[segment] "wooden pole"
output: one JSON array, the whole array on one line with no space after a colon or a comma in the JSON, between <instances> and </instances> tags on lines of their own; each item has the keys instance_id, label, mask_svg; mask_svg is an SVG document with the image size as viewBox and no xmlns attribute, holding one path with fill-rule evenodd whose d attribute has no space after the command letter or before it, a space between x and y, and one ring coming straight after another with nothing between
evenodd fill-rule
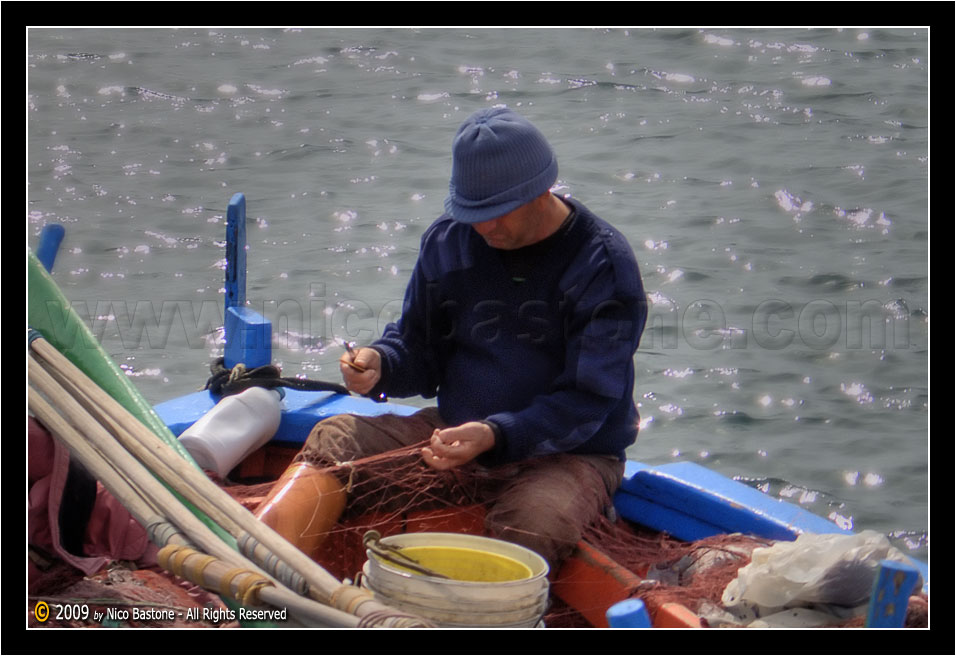
<instances>
[{"instance_id":1,"label":"wooden pole","mask_svg":"<svg viewBox=\"0 0 956 656\"><path fill-rule=\"evenodd\" d=\"M229 574L225 583L214 586L215 590L241 601L250 580L257 584L257 596L246 601L260 599L278 608L290 608L294 616L304 618L312 625L336 627L356 627L360 618L300 596L291 590L279 585L254 565L217 538L214 533L187 510L147 471L140 471L101 438L95 422L90 416L84 417L76 402L30 357L29 377L33 386L28 389L29 409L89 470L119 500L143 526L153 526L165 523L174 523L155 510L157 506L189 526L193 534L191 539L179 531L167 532L160 537L155 533L150 537L161 546L169 545L183 548L198 543L215 556L211 557L210 578L192 578L193 582L207 584L212 580L222 581ZM145 482L145 489L137 486ZM54 403L48 402L41 392ZM111 461L111 456L120 462Z\"/></svg>"},{"instance_id":2,"label":"wooden pole","mask_svg":"<svg viewBox=\"0 0 956 656\"><path fill-rule=\"evenodd\" d=\"M43 338L36 338L30 344L31 349L47 368L35 367L51 380L53 375L79 398L79 402L70 395L70 400L82 409L81 402L103 422L111 427L127 449L113 449L122 453L122 460L130 460L149 474L150 480L170 496L169 492L127 451L134 452L167 475L166 482L179 493L218 521L238 539L249 536L254 547L250 550L261 563L269 561L283 563L307 582L309 595L317 601L342 608L361 617L374 616L390 626L430 626L427 621L397 611L370 598L355 601L357 590L351 590L307 556L262 522L210 480L200 471L188 463L92 381ZM283 572L280 578L296 590L295 580L281 566L274 571ZM202 549L222 558L220 553L201 543ZM100 425L96 423L96 428L109 435Z\"/></svg>"},{"instance_id":3,"label":"wooden pole","mask_svg":"<svg viewBox=\"0 0 956 656\"><path fill-rule=\"evenodd\" d=\"M236 565L256 569L255 565L217 539L211 539L211 532L191 513L185 510L176 498L138 461L119 447L108 432L84 411L82 407L31 357L28 369L29 382L49 399L68 421L84 435L103 457L113 464L114 468L123 473L131 483L151 498L156 506L166 509L167 515L202 549Z\"/></svg>"},{"instance_id":4,"label":"wooden pole","mask_svg":"<svg viewBox=\"0 0 956 656\"><path fill-rule=\"evenodd\" d=\"M215 484L199 470L189 465L103 391L86 379L84 374L43 339L35 339L31 346L34 352L61 381L66 383L98 414L112 425L122 425L130 430L120 430L117 437L128 450L139 457L158 475L238 539L246 532L303 576L308 584L308 595L326 604L341 582L267 526Z\"/></svg>"},{"instance_id":5,"label":"wooden pole","mask_svg":"<svg viewBox=\"0 0 956 656\"><path fill-rule=\"evenodd\" d=\"M82 435L59 414L33 387L28 387L28 408L40 422L71 451L96 479L100 481L130 512L137 521L149 531L149 527L167 521L158 511L149 500L144 498L129 482L125 477L114 469L86 440ZM167 537L167 541L175 544L188 545L192 543L179 532Z\"/></svg>"}]
</instances>

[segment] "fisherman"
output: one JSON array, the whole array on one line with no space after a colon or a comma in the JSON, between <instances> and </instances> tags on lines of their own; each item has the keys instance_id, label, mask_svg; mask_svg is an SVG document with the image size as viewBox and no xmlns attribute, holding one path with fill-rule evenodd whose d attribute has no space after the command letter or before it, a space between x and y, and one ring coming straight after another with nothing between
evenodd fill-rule
<instances>
[{"instance_id":1,"label":"fisherman","mask_svg":"<svg viewBox=\"0 0 956 656\"><path fill-rule=\"evenodd\" d=\"M443 214L425 231L399 319L374 343L343 355L339 365L348 390L371 397L437 397L437 405L407 417L342 415L318 422L296 458L256 514L308 554L335 523L347 502L342 480L319 470L324 466L425 442L420 454L425 464L439 470L462 468L500 474L503 481L490 499L485 525L490 535L528 547L546 558L553 571L573 550L586 527L611 508L611 499L623 476L626 448L636 440L639 417L633 400L634 358L646 320L646 300L636 259L624 236L576 200L551 193L558 171L555 153L541 132L525 118L504 107L478 110L461 125L453 141L450 189Z\"/></svg>"}]
</instances>

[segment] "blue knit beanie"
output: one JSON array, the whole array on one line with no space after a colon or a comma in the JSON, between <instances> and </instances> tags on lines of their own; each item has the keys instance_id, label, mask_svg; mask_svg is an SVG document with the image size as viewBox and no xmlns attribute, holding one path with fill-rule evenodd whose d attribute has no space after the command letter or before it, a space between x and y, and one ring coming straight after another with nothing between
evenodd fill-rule
<instances>
[{"instance_id":1,"label":"blue knit beanie","mask_svg":"<svg viewBox=\"0 0 956 656\"><path fill-rule=\"evenodd\" d=\"M549 190L557 178L558 167L554 152L541 132L526 119L506 108L481 109L471 115L458 130L452 146L453 161L449 195L445 202L445 209L455 220L466 223L478 223L499 217L527 203Z\"/></svg>"}]
</instances>

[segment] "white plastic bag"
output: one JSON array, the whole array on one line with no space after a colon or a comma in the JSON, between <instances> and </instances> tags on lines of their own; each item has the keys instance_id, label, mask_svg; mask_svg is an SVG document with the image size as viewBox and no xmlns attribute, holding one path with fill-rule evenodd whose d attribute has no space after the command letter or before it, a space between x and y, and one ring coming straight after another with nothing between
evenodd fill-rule
<instances>
[{"instance_id":1,"label":"white plastic bag","mask_svg":"<svg viewBox=\"0 0 956 656\"><path fill-rule=\"evenodd\" d=\"M757 607L759 617L769 613L758 611L816 604L832 604L848 607L867 603L882 560L887 559L908 562L907 556L891 545L887 537L874 531L864 531L855 535L832 534L802 534L794 542L779 542L768 548L758 548L753 551L751 563L739 570L737 577L723 590L722 603L729 608L742 605Z\"/></svg>"}]
</instances>

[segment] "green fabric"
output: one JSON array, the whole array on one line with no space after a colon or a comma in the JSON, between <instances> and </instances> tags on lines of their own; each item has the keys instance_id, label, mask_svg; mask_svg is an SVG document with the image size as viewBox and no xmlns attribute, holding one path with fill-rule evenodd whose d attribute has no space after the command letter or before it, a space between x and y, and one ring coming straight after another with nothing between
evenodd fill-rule
<instances>
[{"instance_id":1,"label":"green fabric","mask_svg":"<svg viewBox=\"0 0 956 656\"><path fill-rule=\"evenodd\" d=\"M163 440L189 461L193 462L191 457L124 373L101 347L90 330L77 315L52 278L45 270L35 255L31 251L28 262L28 325L39 333L68 359Z\"/></svg>"},{"instance_id":2,"label":"green fabric","mask_svg":"<svg viewBox=\"0 0 956 656\"><path fill-rule=\"evenodd\" d=\"M28 328L36 331L105 391L192 465L198 467L194 460L122 371L97 342L91 331L77 315L55 282L32 252L28 252ZM171 489L187 508L233 548L238 549L234 537Z\"/></svg>"}]
</instances>

